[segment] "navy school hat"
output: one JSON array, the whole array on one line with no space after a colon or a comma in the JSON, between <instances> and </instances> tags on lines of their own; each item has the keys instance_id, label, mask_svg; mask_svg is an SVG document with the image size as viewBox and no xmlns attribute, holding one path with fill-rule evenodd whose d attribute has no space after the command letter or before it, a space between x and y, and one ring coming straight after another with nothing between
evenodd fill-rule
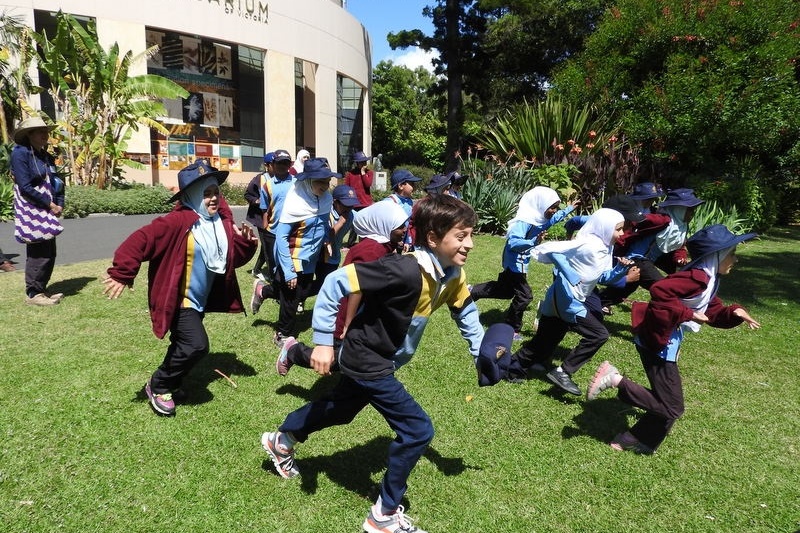
<instances>
[{"instance_id":1,"label":"navy school hat","mask_svg":"<svg viewBox=\"0 0 800 533\"><path fill-rule=\"evenodd\" d=\"M453 185L463 186L466 182L469 177L468 175L462 175L457 171L453 171L446 174L448 178Z\"/></svg>"},{"instance_id":2,"label":"navy school hat","mask_svg":"<svg viewBox=\"0 0 800 533\"><path fill-rule=\"evenodd\" d=\"M399 185L404 182L418 182L422 179L414 175L409 170L405 169L399 169L394 171L391 177L391 186L393 190Z\"/></svg>"},{"instance_id":3,"label":"navy school hat","mask_svg":"<svg viewBox=\"0 0 800 533\"><path fill-rule=\"evenodd\" d=\"M643 222L646 219L641 206L633 197L625 195L614 195L606 200L602 205L602 207L615 210L622 214L626 220L635 223Z\"/></svg>"},{"instance_id":4,"label":"navy school hat","mask_svg":"<svg viewBox=\"0 0 800 533\"><path fill-rule=\"evenodd\" d=\"M757 233L750 233L739 235L733 234L724 224L715 224L704 228L694 233L686 242L686 247L692 260L683 270L692 269L698 261L711 254L734 246L740 243L757 237Z\"/></svg>"},{"instance_id":5,"label":"navy school hat","mask_svg":"<svg viewBox=\"0 0 800 533\"><path fill-rule=\"evenodd\" d=\"M643 200L659 198L664 194L662 189L652 182L641 182L643 183L636 184L632 192L629 196L635 200Z\"/></svg>"},{"instance_id":6,"label":"navy school hat","mask_svg":"<svg viewBox=\"0 0 800 533\"><path fill-rule=\"evenodd\" d=\"M668 191L665 200L659 202L659 207L677 206L694 207L704 203L704 201L696 197L692 189L688 188L680 188Z\"/></svg>"},{"instance_id":7,"label":"navy school hat","mask_svg":"<svg viewBox=\"0 0 800 533\"><path fill-rule=\"evenodd\" d=\"M332 171L329 165L327 158L321 157L317 158L312 158L305 161L303 171L295 176L297 181L310 180L315 180L328 179L334 177L341 178L341 174Z\"/></svg>"},{"instance_id":8,"label":"navy school hat","mask_svg":"<svg viewBox=\"0 0 800 533\"><path fill-rule=\"evenodd\" d=\"M271 164L274 160L274 152L269 152L264 155L263 162L266 164Z\"/></svg>"},{"instance_id":9,"label":"navy school hat","mask_svg":"<svg viewBox=\"0 0 800 533\"><path fill-rule=\"evenodd\" d=\"M509 367L511 363L511 347L515 329L507 323L498 323L490 326L485 333L480 347L476 365L478 372L478 383L480 387L494 385L506 376Z\"/></svg>"},{"instance_id":10,"label":"navy school hat","mask_svg":"<svg viewBox=\"0 0 800 533\"><path fill-rule=\"evenodd\" d=\"M451 181L449 175L437 174L432 177L430 181L424 188L426 192L433 193L441 193L446 186L450 185Z\"/></svg>"},{"instance_id":11,"label":"navy school hat","mask_svg":"<svg viewBox=\"0 0 800 533\"><path fill-rule=\"evenodd\" d=\"M333 199L339 201L343 205L349 207L356 207L360 205L360 203L353 188L343 184L335 187L332 192Z\"/></svg>"},{"instance_id":12,"label":"navy school hat","mask_svg":"<svg viewBox=\"0 0 800 533\"><path fill-rule=\"evenodd\" d=\"M355 152L352 158L353 162L366 162L369 160L369 156L368 156L362 151L358 151L356 152Z\"/></svg>"},{"instance_id":13,"label":"navy school hat","mask_svg":"<svg viewBox=\"0 0 800 533\"><path fill-rule=\"evenodd\" d=\"M175 202L185 190L202 177L215 177L219 185L227 179L229 171L221 171L216 168L209 165L207 160L203 159L199 159L178 172L178 181L179 191L168 200L168 202Z\"/></svg>"}]
</instances>

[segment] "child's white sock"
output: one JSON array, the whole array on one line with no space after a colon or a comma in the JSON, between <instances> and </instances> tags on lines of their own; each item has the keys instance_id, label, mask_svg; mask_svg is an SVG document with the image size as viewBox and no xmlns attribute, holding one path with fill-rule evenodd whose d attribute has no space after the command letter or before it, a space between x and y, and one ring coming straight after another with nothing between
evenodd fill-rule
<instances>
[{"instance_id":1,"label":"child's white sock","mask_svg":"<svg viewBox=\"0 0 800 533\"><path fill-rule=\"evenodd\" d=\"M291 450L296 445L297 441L290 432L280 432L279 435L278 441L280 445L284 446L287 450Z\"/></svg>"},{"instance_id":2,"label":"child's white sock","mask_svg":"<svg viewBox=\"0 0 800 533\"><path fill-rule=\"evenodd\" d=\"M379 495L377 501L372 507L372 514L376 519L381 520L393 514L397 510L391 510L384 507L382 499Z\"/></svg>"}]
</instances>

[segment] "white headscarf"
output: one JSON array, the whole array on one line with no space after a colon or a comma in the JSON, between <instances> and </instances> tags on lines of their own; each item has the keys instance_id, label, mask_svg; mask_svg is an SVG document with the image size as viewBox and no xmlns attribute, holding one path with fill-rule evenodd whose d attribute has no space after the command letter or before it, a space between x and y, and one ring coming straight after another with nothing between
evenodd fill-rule
<instances>
[{"instance_id":1,"label":"white headscarf","mask_svg":"<svg viewBox=\"0 0 800 533\"><path fill-rule=\"evenodd\" d=\"M682 301L686 307L702 313L705 312L711 300L716 294L719 284L718 272L721 261L727 257L735 248L734 246L709 254L698 261L692 268L701 269L710 277L707 288L702 293L690 298L683 298ZM681 324L681 327L697 333L702 325L693 321L688 321Z\"/></svg>"},{"instance_id":2,"label":"white headscarf","mask_svg":"<svg viewBox=\"0 0 800 533\"><path fill-rule=\"evenodd\" d=\"M624 216L614 209L602 208L594 212L572 240L566 241L550 241L533 248L531 252L533 258L542 263L548 264L553 263L550 253L559 253L565 255L570 265L580 277L580 283L572 289L575 296L578 300L583 301L593 289L602 273L612 268L613 264L613 248L612 239L617 225L624 222Z\"/></svg>"},{"instance_id":3,"label":"white headscarf","mask_svg":"<svg viewBox=\"0 0 800 533\"><path fill-rule=\"evenodd\" d=\"M688 207L684 206L675 205L660 208L660 211L669 215L671 220L669 225L656 235L656 243L659 249L664 253L668 253L679 249L683 246L687 236L688 228L688 224L684 221Z\"/></svg>"},{"instance_id":4,"label":"white headscarf","mask_svg":"<svg viewBox=\"0 0 800 533\"><path fill-rule=\"evenodd\" d=\"M379 202L365 208L355 213L353 227L359 237L364 238L368 238L382 244L390 241L391 231L404 225L410 217L400 205L393 202Z\"/></svg>"},{"instance_id":5,"label":"white headscarf","mask_svg":"<svg viewBox=\"0 0 800 533\"><path fill-rule=\"evenodd\" d=\"M293 165L293 167L297 173L302 173L304 169L304 165L305 161L304 158L310 158L310 152L304 149L302 149L297 152Z\"/></svg>"},{"instance_id":6,"label":"white headscarf","mask_svg":"<svg viewBox=\"0 0 800 533\"><path fill-rule=\"evenodd\" d=\"M191 231L197 247L201 250L201 255L209 271L221 274L225 273L228 248L228 240L219 214L210 215L204 203L204 195L205 189L212 185L219 186L216 178L212 176L200 178L181 194L181 203L195 211L200 217L192 226Z\"/></svg>"},{"instance_id":7,"label":"white headscarf","mask_svg":"<svg viewBox=\"0 0 800 533\"><path fill-rule=\"evenodd\" d=\"M290 224L320 215L325 215L329 214L332 206L332 196L330 191L326 191L322 196L318 197L314 194L311 185L311 180L303 180L299 181L295 181L289 190L285 198L279 222Z\"/></svg>"},{"instance_id":8,"label":"white headscarf","mask_svg":"<svg viewBox=\"0 0 800 533\"><path fill-rule=\"evenodd\" d=\"M561 201L556 191L548 187L542 186L537 186L532 189L523 195L519 203L516 215L509 221L508 225L509 231L514 224L520 221L525 222L534 226L543 226L548 220L545 216L545 211L556 203Z\"/></svg>"}]
</instances>

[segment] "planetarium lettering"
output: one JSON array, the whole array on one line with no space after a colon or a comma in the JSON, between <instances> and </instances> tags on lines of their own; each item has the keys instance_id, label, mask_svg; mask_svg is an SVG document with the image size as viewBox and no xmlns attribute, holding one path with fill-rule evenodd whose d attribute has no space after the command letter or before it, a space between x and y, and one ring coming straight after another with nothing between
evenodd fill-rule
<instances>
[{"instance_id":1,"label":"planetarium lettering","mask_svg":"<svg viewBox=\"0 0 800 533\"><path fill-rule=\"evenodd\" d=\"M208 4L215 4L224 10L225 14L236 15L246 20L250 20L264 23L268 23L268 4L257 0L196 0Z\"/></svg>"}]
</instances>

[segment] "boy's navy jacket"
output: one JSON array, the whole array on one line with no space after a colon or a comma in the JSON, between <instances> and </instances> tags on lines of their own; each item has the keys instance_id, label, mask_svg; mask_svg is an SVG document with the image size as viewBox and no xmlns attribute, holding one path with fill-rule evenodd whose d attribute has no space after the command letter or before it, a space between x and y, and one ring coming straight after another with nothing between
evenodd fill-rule
<instances>
[{"instance_id":1,"label":"boy's navy jacket","mask_svg":"<svg viewBox=\"0 0 800 533\"><path fill-rule=\"evenodd\" d=\"M442 268L435 256L429 250L419 248L412 253L403 255L390 255L373 262L348 265L328 275L317 298L312 321L314 344L332 346L336 315L341 298L355 292L362 293L362 303L348 329L337 357L342 373L355 379L375 379L389 375L410 360L416 349L432 312L446 303L469 347L470 355L477 357L484 332L479 320L479 312L467 289L465 272L459 267Z\"/></svg>"},{"instance_id":2,"label":"boy's navy jacket","mask_svg":"<svg viewBox=\"0 0 800 533\"><path fill-rule=\"evenodd\" d=\"M497 323L490 326L486 331L481 344L479 356L476 361L476 365L478 372L478 383L480 387L494 385L507 376L509 369L512 365L518 367L518 362L511 357L514 328L506 323Z\"/></svg>"}]
</instances>

